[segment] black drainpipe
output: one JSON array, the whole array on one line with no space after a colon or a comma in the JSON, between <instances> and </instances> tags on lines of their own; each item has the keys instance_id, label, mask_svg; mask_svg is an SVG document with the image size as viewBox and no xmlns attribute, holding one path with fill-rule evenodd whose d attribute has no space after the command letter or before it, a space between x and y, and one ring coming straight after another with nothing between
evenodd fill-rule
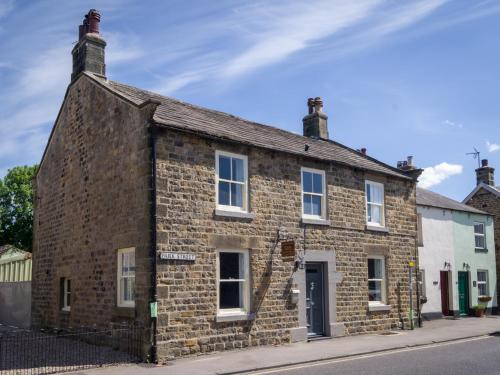
<instances>
[{"instance_id":1,"label":"black drainpipe","mask_svg":"<svg viewBox=\"0 0 500 375\"><path fill-rule=\"evenodd\" d=\"M151 278L150 299L151 303L157 303L157 231L156 224L157 220L156 211L156 139L157 131L155 125L151 124L149 128L151 155L150 153L151 165L150 192L151 194L150 216L151 230L151 245L150 249L151 269ZM157 317L151 317L151 332L152 338L151 342L150 361L153 363L157 363Z\"/></svg>"}]
</instances>

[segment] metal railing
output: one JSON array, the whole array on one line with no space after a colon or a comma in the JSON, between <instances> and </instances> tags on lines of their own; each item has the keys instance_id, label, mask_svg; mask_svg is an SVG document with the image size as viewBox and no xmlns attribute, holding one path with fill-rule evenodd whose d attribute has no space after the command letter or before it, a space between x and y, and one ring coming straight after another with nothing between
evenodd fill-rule
<instances>
[{"instance_id":1,"label":"metal railing","mask_svg":"<svg viewBox=\"0 0 500 375\"><path fill-rule=\"evenodd\" d=\"M142 355L142 342L143 328L137 325L114 324L109 328L81 328L28 330L9 330L0 332L0 375L34 375L58 373L141 361Z\"/></svg>"}]
</instances>

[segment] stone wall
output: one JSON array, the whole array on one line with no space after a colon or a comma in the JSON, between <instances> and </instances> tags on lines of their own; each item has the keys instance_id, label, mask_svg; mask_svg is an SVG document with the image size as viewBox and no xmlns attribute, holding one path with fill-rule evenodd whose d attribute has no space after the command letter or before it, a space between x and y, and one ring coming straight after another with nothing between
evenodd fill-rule
<instances>
[{"instance_id":1,"label":"stone wall","mask_svg":"<svg viewBox=\"0 0 500 375\"><path fill-rule=\"evenodd\" d=\"M480 189L466 204L478 209L489 213L494 215L494 227L496 263L496 272L497 278L496 282L497 290L497 296L500 296L500 284L498 281L498 277L500 277L500 197L497 196L489 192L484 189Z\"/></svg>"},{"instance_id":2,"label":"stone wall","mask_svg":"<svg viewBox=\"0 0 500 375\"><path fill-rule=\"evenodd\" d=\"M305 245L307 250L335 251L337 270L343 274L343 280L337 286L337 322L344 324L346 335L391 329L399 326L397 283L401 283L402 318L408 323L408 263L414 256L416 249L416 226L415 185L412 181L372 174L346 167L240 145L228 144L170 130L164 130L159 133L157 149L157 163L158 251L191 252L197 256L195 263L160 261L158 265L159 319L158 324L159 357L163 359L199 353L258 345L288 343L291 339L290 331L298 326L298 307L289 303L289 293L295 270L292 262L284 261L276 244L277 230L281 227L285 228L287 239L294 239L299 251L304 248L304 228L301 222L301 179L300 170L302 166L326 170L327 175L328 219L332 221L330 226L307 225ZM254 321L216 322L217 287L216 282L216 250L222 248L250 249L252 283L251 309L256 315ZM255 214L254 220L215 216L215 150L223 150L248 156L250 211ZM386 255L388 303L393 307L389 312L368 312L367 254ZM386 222L388 233L367 230L365 224L365 178L385 182Z\"/></svg>"},{"instance_id":3,"label":"stone wall","mask_svg":"<svg viewBox=\"0 0 500 375\"><path fill-rule=\"evenodd\" d=\"M35 326L70 327L97 325L104 326L113 321L133 319L145 322L148 311L150 277L148 256L150 240L150 164L147 124L152 108L139 109L101 88L91 79L82 74L70 87L67 93L52 136L36 179L35 232L33 255L33 308L32 321ZM116 307L117 259L117 248L136 247L136 309L121 309ZM61 311L60 300L60 281L62 277L71 278L72 287L70 312Z\"/></svg>"}]
</instances>

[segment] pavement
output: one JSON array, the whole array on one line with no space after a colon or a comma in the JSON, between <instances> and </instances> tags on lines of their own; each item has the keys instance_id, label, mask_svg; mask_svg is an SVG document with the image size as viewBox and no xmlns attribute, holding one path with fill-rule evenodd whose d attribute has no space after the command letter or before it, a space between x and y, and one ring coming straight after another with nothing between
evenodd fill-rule
<instances>
[{"instance_id":1,"label":"pavement","mask_svg":"<svg viewBox=\"0 0 500 375\"><path fill-rule=\"evenodd\" d=\"M369 334L304 342L274 347L259 347L233 351L229 351L194 357L180 359L163 366L130 365L80 371L77 374L100 375L141 375L145 374L172 375L184 374L189 375L220 375L241 374L256 371L336 359L394 350L421 346L489 335L500 331L500 316L489 316L482 318L441 319L424 322L424 327L409 331L395 331L391 334Z\"/></svg>"}]
</instances>

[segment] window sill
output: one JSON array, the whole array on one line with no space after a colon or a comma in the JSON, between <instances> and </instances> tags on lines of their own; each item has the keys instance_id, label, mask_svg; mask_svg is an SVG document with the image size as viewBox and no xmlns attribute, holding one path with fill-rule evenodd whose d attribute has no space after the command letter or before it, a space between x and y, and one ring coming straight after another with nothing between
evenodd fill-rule
<instances>
[{"instance_id":1,"label":"window sill","mask_svg":"<svg viewBox=\"0 0 500 375\"><path fill-rule=\"evenodd\" d=\"M228 322L237 321L252 320L255 318L255 314L251 313L238 313L234 314L220 314L216 315L216 319L215 317L216 322Z\"/></svg>"},{"instance_id":2,"label":"window sill","mask_svg":"<svg viewBox=\"0 0 500 375\"><path fill-rule=\"evenodd\" d=\"M120 306L115 306L114 308L113 315L119 317L123 317L134 318L135 316L135 307L131 307L127 306L128 307Z\"/></svg>"},{"instance_id":3,"label":"window sill","mask_svg":"<svg viewBox=\"0 0 500 375\"><path fill-rule=\"evenodd\" d=\"M368 310L371 312L386 311L390 311L392 307L391 305L379 304L372 304L374 305L369 304L369 306Z\"/></svg>"},{"instance_id":4,"label":"window sill","mask_svg":"<svg viewBox=\"0 0 500 375\"><path fill-rule=\"evenodd\" d=\"M61 313L68 314L72 311L71 310L70 308L61 308Z\"/></svg>"},{"instance_id":5,"label":"window sill","mask_svg":"<svg viewBox=\"0 0 500 375\"><path fill-rule=\"evenodd\" d=\"M325 226L329 226L331 225L331 221L330 220L322 219L316 219L306 218L302 218L301 220L302 224L319 225Z\"/></svg>"},{"instance_id":6,"label":"window sill","mask_svg":"<svg viewBox=\"0 0 500 375\"><path fill-rule=\"evenodd\" d=\"M488 253L488 249L486 248L475 248L475 252L478 253Z\"/></svg>"},{"instance_id":7,"label":"window sill","mask_svg":"<svg viewBox=\"0 0 500 375\"><path fill-rule=\"evenodd\" d=\"M388 228L381 226L379 226L367 224L365 228L366 230L380 232L385 233L389 233L389 232Z\"/></svg>"},{"instance_id":8,"label":"window sill","mask_svg":"<svg viewBox=\"0 0 500 375\"><path fill-rule=\"evenodd\" d=\"M214 213L215 217L227 217L244 219L253 220L255 217L255 213L243 212L233 211L220 209L216 209Z\"/></svg>"}]
</instances>

